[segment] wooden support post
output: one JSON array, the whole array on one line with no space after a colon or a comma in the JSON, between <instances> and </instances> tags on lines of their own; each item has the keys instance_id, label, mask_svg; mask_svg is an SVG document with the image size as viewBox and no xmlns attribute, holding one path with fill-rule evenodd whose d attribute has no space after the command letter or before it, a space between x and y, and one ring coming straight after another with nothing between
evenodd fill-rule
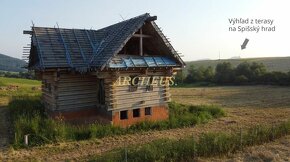
<instances>
[{"instance_id":1,"label":"wooden support post","mask_svg":"<svg viewBox=\"0 0 290 162\"><path fill-rule=\"evenodd\" d=\"M143 56L143 39L142 32L142 28L140 28L140 56Z\"/></svg>"},{"instance_id":2,"label":"wooden support post","mask_svg":"<svg viewBox=\"0 0 290 162\"><path fill-rule=\"evenodd\" d=\"M29 134L25 135L24 136L24 143L27 147L28 143L28 138Z\"/></svg>"}]
</instances>

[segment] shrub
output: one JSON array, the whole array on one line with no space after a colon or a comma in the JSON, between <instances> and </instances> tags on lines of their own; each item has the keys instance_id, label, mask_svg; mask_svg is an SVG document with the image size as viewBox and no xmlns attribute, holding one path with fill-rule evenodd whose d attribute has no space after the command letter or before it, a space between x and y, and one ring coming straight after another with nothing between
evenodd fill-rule
<instances>
[{"instance_id":1,"label":"shrub","mask_svg":"<svg viewBox=\"0 0 290 162\"><path fill-rule=\"evenodd\" d=\"M290 85L289 79L287 73L279 72L277 72L273 71L275 72L270 72L265 74L261 76L260 81L261 82L265 84L271 84L286 85Z\"/></svg>"},{"instance_id":2,"label":"shrub","mask_svg":"<svg viewBox=\"0 0 290 162\"><path fill-rule=\"evenodd\" d=\"M61 118L57 120L50 119L46 115L38 97L16 97L9 104L9 108L14 128L15 135L14 146L17 147L23 147L24 139L24 135L29 135L29 146L35 146L50 143L69 140L82 140L94 138L101 138L107 136L124 134L129 133L133 133L138 131L161 130L182 127L186 127L201 123L204 123L213 118L217 118L225 115L224 111L219 107L211 105L212 106L189 106L173 102L169 103L169 119L167 120L154 122L146 121L135 124L128 128L122 128L109 125L103 125L98 123L87 125L71 125L64 122Z\"/></svg>"},{"instance_id":3,"label":"shrub","mask_svg":"<svg viewBox=\"0 0 290 162\"><path fill-rule=\"evenodd\" d=\"M277 71L267 72L266 68L263 63L259 63L255 62L250 63L245 61L239 64L234 68L230 62L222 62L217 64L214 72L211 66L206 67L200 66L202 67L196 67L192 64L188 69L187 76L182 76L182 78L186 78L184 82L188 84L187 86L201 86L215 84L228 85L233 84L237 85L246 84L261 84L284 85L290 85L290 72L286 73ZM180 82L182 73L178 75L178 81ZM186 86L185 84L181 86Z\"/></svg>"},{"instance_id":4,"label":"shrub","mask_svg":"<svg viewBox=\"0 0 290 162\"><path fill-rule=\"evenodd\" d=\"M240 75L235 78L235 83L238 84L244 84L248 82L249 80L246 76L242 75Z\"/></svg>"},{"instance_id":5,"label":"shrub","mask_svg":"<svg viewBox=\"0 0 290 162\"><path fill-rule=\"evenodd\" d=\"M221 84L225 84L232 83L234 79L234 70L230 62L225 62L217 64L215 71L215 82Z\"/></svg>"},{"instance_id":6,"label":"shrub","mask_svg":"<svg viewBox=\"0 0 290 162\"><path fill-rule=\"evenodd\" d=\"M19 78L32 79L36 79L34 72L30 71L26 72L12 72L6 71L8 72L2 71L0 71L0 76L3 76L9 78Z\"/></svg>"},{"instance_id":7,"label":"shrub","mask_svg":"<svg viewBox=\"0 0 290 162\"><path fill-rule=\"evenodd\" d=\"M211 82L213 80L214 76L214 71L212 67L210 66L206 67L201 66L197 68L193 65L191 65L188 69L188 74L185 80L187 83L198 82L204 81L207 82ZM177 78L178 79L177 82L180 82L181 79L180 78L182 74L182 73L178 75ZM183 75L182 77L184 77Z\"/></svg>"}]
</instances>

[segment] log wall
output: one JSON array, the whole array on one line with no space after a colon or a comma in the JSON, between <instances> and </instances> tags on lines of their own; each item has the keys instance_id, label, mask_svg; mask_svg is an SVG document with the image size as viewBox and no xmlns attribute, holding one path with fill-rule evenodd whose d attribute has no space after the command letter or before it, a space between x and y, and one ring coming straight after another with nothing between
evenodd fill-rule
<instances>
[{"instance_id":1,"label":"log wall","mask_svg":"<svg viewBox=\"0 0 290 162\"><path fill-rule=\"evenodd\" d=\"M71 74L60 74L57 84L57 110L60 111L70 111L82 109L87 108L96 108L98 105L98 80L96 76L89 75Z\"/></svg>"},{"instance_id":2,"label":"log wall","mask_svg":"<svg viewBox=\"0 0 290 162\"><path fill-rule=\"evenodd\" d=\"M51 111L55 111L57 108L56 100L57 96L57 84L55 79L54 72L42 72L44 73L40 73L40 75L39 75L42 80L42 101L46 109L46 110Z\"/></svg>"},{"instance_id":3,"label":"log wall","mask_svg":"<svg viewBox=\"0 0 290 162\"><path fill-rule=\"evenodd\" d=\"M88 115L94 115L104 117L107 121L111 121L115 125L119 125L123 126L144 120L159 120L157 119L163 120L168 117L167 104L170 100L169 85L153 85L153 89L148 90L147 85L138 85L136 91L130 91L130 85L114 85L119 76L142 76L146 77L151 76L169 76L166 70L154 71L136 71L107 72L84 74L79 74L69 73L64 71L60 72L55 71L41 72L42 86L42 91L43 93L42 98L45 105L46 109L57 115L57 113L67 114L72 118L82 118L78 114L84 114L83 117L88 119ZM153 115L151 116L142 116L139 118L129 119L125 122L123 119L119 124L119 113L123 110L127 110L131 113L132 109L140 108L142 112L145 107L152 107ZM100 79L104 79L104 88L105 104L101 104L99 97ZM94 114L88 113L82 113L82 111L87 112L94 112ZM68 112L78 112L72 115ZM160 113L165 115L160 116Z\"/></svg>"},{"instance_id":4,"label":"log wall","mask_svg":"<svg viewBox=\"0 0 290 162\"><path fill-rule=\"evenodd\" d=\"M106 106L99 104L98 90L99 86L99 80L97 76L86 74L77 74L62 72L50 71L52 72L44 72L41 74L42 84L42 100L47 110L52 111L73 111L88 108L95 108L100 107L104 108Z\"/></svg>"},{"instance_id":5,"label":"log wall","mask_svg":"<svg viewBox=\"0 0 290 162\"><path fill-rule=\"evenodd\" d=\"M105 79L106 95L106 101L108 109L115 112L116 111L124 110L129 109L141 108L153 106L163 106L168 104L166 103L170 101L170 99L169 86L167 85L161 86L163 85L153 85L153 90L148 91L146 87L148 86L144 85L139 85L137 86L137 90L132 92L129 90L131 86L127 85L114 85L113 83L117 81L118 76L129 76L139 74L138 76L163 76L167 75L166 72L162 71L157 73L155 71L154 73L149 71L145 74L142 74L134 72L120 72L116 77L112 78ZM140 84L141 80L139 80Z\"/></svg>"}]
</instances>

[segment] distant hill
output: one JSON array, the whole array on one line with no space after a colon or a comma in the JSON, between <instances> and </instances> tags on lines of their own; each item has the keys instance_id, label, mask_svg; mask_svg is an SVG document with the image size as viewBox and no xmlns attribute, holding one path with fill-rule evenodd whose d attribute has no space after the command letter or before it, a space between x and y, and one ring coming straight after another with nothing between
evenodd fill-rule
<instances>
[{"instance_id":1,"label":"distant hill","mask_svg":"<svg viewBox=\"0 0 290 162\"><path fill-rule=\"evenodd\" d=\"M0 55L0 71L5 71L18 72L22 72L27 70L21 67L25 66L26 62L20 59L15 58L1 54Z\"/></svg>"},{"instance_id":2,"label":"distant hill","mask_svg":"<svg viewBox=\"0 0 290 162\"><path fill-rule=\"evenodd\" d=\"M191 64L193 64L197 67L204 66L204 67L211 66L215 68L215 67L218 63L225 62L230 62L233 66L237 66L240 63L246 61L250 63L253 62L263 63L266 67L268 71L274 71L289 72L290 70L290 57L265 57L261 58L252 58L230 59L212 60L206 60L194 61L186 62L188 68Z\"/></svg>"}]
</instances>

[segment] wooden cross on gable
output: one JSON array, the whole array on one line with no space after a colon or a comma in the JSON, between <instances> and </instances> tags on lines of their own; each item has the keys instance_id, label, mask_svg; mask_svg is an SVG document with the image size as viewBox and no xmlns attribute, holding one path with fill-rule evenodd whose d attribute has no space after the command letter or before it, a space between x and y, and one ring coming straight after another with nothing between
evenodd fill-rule
<instances>
[{"instance_id":1,"label":"wooden cross on gable","mask_svg":"<svg viewBox=\"0 0 290 162\"><path fill-rule=\"evenodd\" d=\"M142 29L141 27L139 30L139 34L137 33L134 34L133 37L139 37L140 46L139 50L140 48L139 52L140 56L143 56L143 38L149 38L152 36L143 34Z\"/></svg>"}]
</instances>

